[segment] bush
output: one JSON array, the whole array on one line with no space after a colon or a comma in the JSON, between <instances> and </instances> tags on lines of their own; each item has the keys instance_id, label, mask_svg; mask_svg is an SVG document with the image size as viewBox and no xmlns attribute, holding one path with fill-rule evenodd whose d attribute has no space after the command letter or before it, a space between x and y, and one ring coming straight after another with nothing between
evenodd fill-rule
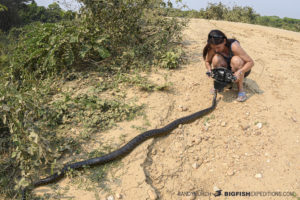
<instances>
[{"instance_id":1,"label":"bush","mask_svg":"<svg viewBox=\"0 0 300 200\"><path fill-rule=\"evenodd\" d=\"M130 0L132 1L122 0L118 1L112 0L100 1L80 0L85 6L83 9L81 16L87 20L88 24L94 24L99 31L104 35L108 36L108 40L110 44L110 50L113 56L114 60L111 64L118 65L120 70L126 70L135 68L146 67L153 65L158 65L164 53L164 52L173 51L177 48L177 42L180 38L180 33L184 25L185 21L164 17L165 11L165 3L161 0Z\"/></svg>"},{"instance_id":2,"label":"bush","mask_svg":"<svg viewBox=\"0 0 300 200\"><path fill-rule=\"evenodd\" d=\"M62 22L54 24L49 23L45 24L37 23L32 24L20 29L13 29L10 35L17 35L19 43L11 56L11 69L14 78L18 80L35 78L42 79L48 76L52 76L79 66L95 64L104 70L113 71L127 70L137 68L144 68L153 65L160 65L161 60L165 60L163 66L169 68L176 68L180 62L179 56L171 58L175 61L166 65L165 58L169 56L168 52L178 52L176 49L183 23L175 19L166 18L161 15L163 10L157 0L148 1L142 0L137 0L133 2L108 0L104 2L96 1L81 1L87 5L81 9L80 20L74 20L71 22ZM105 59L105 66L97 65Z\"/></svg>"},{"instance_id":3,"label":"bush","mask_svg":"<svg viewBox=\"0 0 300 200\"><path fill-rule=\"evenodd\" d=\"M205 11L205 12L201 13L203 14L203 18L208 19L220 20L224 19L228 11L227 7L221 3L217 4L215 4L209 3Z\"/></svg>"},{"instance_id":4,"label":"bush","mask_svg":"<svg viewBox=\"0 0 300 200\"><path fill-rule=\"evenodd\" d=\"M54 24L48 23L43 24L38 22L27 26L21 29L16 29L11 31L11 35L14 35L13 32L20 31L18 38L19 41L16 48L11 55L11 64L10 68L15 80L33 79L31 78L40 79L57 75L63 71L70 70L74 67L77 66L89 59L100 61L110 56L110 52L105 47L106 38L105 38L96 31L91 32L79 22L74 21L72 22L62 22Z\"/></svg>"},{"instance_id":5,"label":"bush","mask_svg":"<svg viewBox=\"0 0 300 200\"><path fill-rule=\"evenodd\" d=\"M243 7L235 6L228 12L227 12L224 18L226 19L224 20L231 21L247 23L254 23L256 19L257 15L251 7Z\"/></svg>"}]
</instances>

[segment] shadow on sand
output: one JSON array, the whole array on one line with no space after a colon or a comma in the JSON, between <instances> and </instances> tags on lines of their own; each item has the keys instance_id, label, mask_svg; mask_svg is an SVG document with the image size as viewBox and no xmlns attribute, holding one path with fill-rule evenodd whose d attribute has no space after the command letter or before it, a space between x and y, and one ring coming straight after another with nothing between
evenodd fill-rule
<instances>
[{"instance_id":1,"label":"shadow on sand","mask_svg":"<svg viewBox=\"0 0 300 200\"><path fill-rule=\"evenodd\" d=\"M245 78L244 81L244 89L247 95L247 100L249 100L253 95L258 94L263 94L264 92L265 91L261 90L256 82L256 81L253 80L249 78ZM236 84L234 84L232 89L225 89L223 90L225 91L220 93L223 95L223 101L228 102L232 102L236 100L238 91Z\"/></svg>"}]
</instances>

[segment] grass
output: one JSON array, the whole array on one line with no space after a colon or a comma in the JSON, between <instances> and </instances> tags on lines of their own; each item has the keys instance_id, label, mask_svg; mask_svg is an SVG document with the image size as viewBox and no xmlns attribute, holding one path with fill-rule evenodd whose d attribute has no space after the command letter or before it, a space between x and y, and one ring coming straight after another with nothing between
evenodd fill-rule
<instances>
[{"instance_id":1,"label":"grass","mask_svg":"<svg viewBox=\"0 0 300 200\"><path fill-rule=\"evenodd\" d=\"M203 121L203 125L207 126L205 125L208 124L209 121L215 119L215 116L216 115L212 114L208 116L204 116Z\"/></svg>"},{"instance_id":2,"label":"grass","mask_svg":"<svg viewBox=\"0 0 300 200\"><path fill-rule=\"evenodd\" d=\"M137 126L133 125L130 127L133 128L139 131L143 132L147 130L147 128L141 126Z\"/></svg>"}]
</instances>

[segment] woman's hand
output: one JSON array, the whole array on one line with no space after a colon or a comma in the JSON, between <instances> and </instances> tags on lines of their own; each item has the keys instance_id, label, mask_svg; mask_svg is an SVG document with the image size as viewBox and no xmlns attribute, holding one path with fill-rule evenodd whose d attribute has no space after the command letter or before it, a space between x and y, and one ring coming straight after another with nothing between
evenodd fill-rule
<instances>
[{"instance_id":1,"label":"woman's hand","mask_svg":"<svg viewBox=\"0 0 300 200\"><path fill-rule=\"evenodd\" d=\"M240 69L238 70L234 73L235 78L236 76L236 81L234 82L239 82L243 75L243 71Z\"/></svg>"},{"instance_id":2,"label":"woman's hand","mask_svg":"<svg viewBox=\"0 0 300 200\"><path fill-rule=\"evenodd\" d=\"M211 73L213 73L211 71L207 71L206 74L210 79L212 75Z\"/></svg>"}]
</instances>

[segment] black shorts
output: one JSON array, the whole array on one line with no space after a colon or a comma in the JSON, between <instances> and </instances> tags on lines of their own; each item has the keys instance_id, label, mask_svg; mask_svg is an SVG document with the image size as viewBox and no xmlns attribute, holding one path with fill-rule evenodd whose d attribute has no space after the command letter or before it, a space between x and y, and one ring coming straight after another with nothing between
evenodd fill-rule
<instances>
[{"instance_id":1,"label":"black shorts","mask_svg":"<svg viewBox=\"0 0 300 200\"><path fill-rule=\"evenodd\" d=\"M244 78L248 76L251 72L251 69L244 74Z\"/></svg>"}]
</instances>

